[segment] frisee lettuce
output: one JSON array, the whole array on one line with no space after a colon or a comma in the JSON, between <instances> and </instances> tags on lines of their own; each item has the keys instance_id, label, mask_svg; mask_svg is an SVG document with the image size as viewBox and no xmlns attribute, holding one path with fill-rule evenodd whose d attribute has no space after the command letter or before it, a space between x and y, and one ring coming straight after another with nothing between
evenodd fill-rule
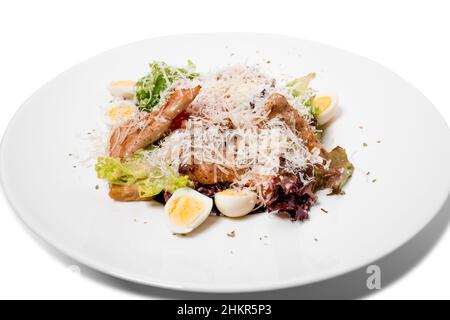
<instances>
[{"instance_id":1,"label":"frisee lettuce","mask_svg":"<svg viewBox=\"0 0 450 320\"><path fill-rule=\"evenodd\" d=\"M189 79L191 80L198 77L199 73L195 71L196 65L189 59L186 67L180 68L170 66L163 62L155 61L149 64L150 69L150 73L139 79L135 85L136 95L136 99L138 103L139 110L149 112L160 103L161 97L166 90L168 90L173 82L180 79Z\"/></svg>"},{"instance_id":2,"label":"frisee lettuce","mask_svg":"<svg viewBox=\"0 0 450 320\"><path fill-rule=\"evenodd\" d=\"M318 111L312 102L314 98L314 93L310 86L310 82L316 77L316 73L310 73L303 77L297 78L287 83L287 87L290 93L300 104L304 104L309 110L314 119L317 119L318 115Z\"/></svg>"},{"instance_id":3,"label":"frisee lettuce","mask_svg":"<svg viewBox=\"0 0 450 320\"><path fill-rule=\"evenodd\" d=\"M117 158L107 157L99 157L95 167L98 177L107 181L111 184L124 185L137 185L141 197L152 197L163 191L172 193L177 189L191 185L191 182L188 178L188 176L180 175L167 165L160 167L154 166L145 161L138 152L136 156L124 162Z\"/></svg>"}]
</instances>

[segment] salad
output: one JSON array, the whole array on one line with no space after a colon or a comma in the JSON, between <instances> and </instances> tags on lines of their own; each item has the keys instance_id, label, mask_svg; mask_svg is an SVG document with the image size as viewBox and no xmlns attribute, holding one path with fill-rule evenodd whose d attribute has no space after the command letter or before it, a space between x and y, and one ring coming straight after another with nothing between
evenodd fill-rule
<instances>
[{"instance_id":1,"label":"salad","mask_svg":"<svg viewBox=\"0 0 450 320\"><path fill-rule=\"evenodd\" d=\"M195 64L189 60L185 67L176 67L157 61L149 64L149 73L136 81L128 80L112 81L108 87L112 98L104 111L104 118L109 130L108 153L98 158L95 168L99 178L107 181L110 187L109 196L116 201L142 201L155 200L164 204L167 224L173 233L184 234L193 230L212 214L235 218L258 213L288 214L292 221L308 219L311 206L316 202L318 190L329 189L331 194L343 194L343 187L353 173L353 165L349 162L345 150L339 146L327 151L321 143L324 125L332 121L338 106L336 94L316 92L310 85L315 76L314 72L302 77L285 80L267 74L255 66L234 65L204 73L197 72Z\"/></svg>"}]
</instances>

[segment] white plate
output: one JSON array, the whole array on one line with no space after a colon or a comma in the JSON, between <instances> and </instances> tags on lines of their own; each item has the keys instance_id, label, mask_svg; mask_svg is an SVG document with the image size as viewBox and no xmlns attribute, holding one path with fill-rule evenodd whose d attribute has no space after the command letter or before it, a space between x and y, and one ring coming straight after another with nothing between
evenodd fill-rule
<instances>
[{"instance_id":1,"label":"white plate","mask_svg":"<svg viewBox=\"0 0 450 320\"><path fill-rule=\"evenodd\" d=\"M410 239L430 221L447 198L450 188L450 143L448 127L430 102L413 87L387 69L362 57L324 45L282 36L255 34L200 34L157 38L128 45L112 50L78 65L50 81L24 103L11 122L4 136L0 161L3 186L11 205L30 228L61 251L87 265L112 275L141 283L175 289L214 292L237 292L273 289L306 284L336 276L366 265L389 253ZM147 63L155 58L174 64L182 64L188 59L195 61L201 71L236 62L252 64L260 63L267 68L297 76L315 70L319 76L312 86L318 89L331 89L339 94L341 113L328 130L325 143L329 147L338 144L346 148L356 168L354 176L345 188L346 196L327 197L322 192L308 222L296 223L265 214L254 215L240 220L213 217L189 237L172 236L164 225L161 206L149 203L117 203L108 199L106 186L98 181L93 168L73 167L75 160L67 154L77 152L79 141L77 134L85 134L96 127L100 115L98 107L107 100L106 84L113 79L136 78L145 73ZM237 235L232 239L225 234L233 229Z\"/></svg>"}]
</instances>

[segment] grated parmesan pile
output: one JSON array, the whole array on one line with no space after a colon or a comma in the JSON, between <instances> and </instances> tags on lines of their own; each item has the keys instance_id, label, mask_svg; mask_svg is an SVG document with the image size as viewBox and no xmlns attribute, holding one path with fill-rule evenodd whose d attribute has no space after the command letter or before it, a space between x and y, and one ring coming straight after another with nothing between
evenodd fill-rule
<instances>
[{"instance_id":1,"label":"grated parmesan pile","mask_svg":"<svg viewBox=\"0 0 450 320\"><path fill-rule=\"evenodd\" d=\"M265 192L269 186L270 177L277 176L280 172L298 174L304 183L308 183L313 177L306 176L305 171L316 163L324 164L324 160L320 155L320 150L309 151L294 131L283 121L277 118L268 121L264 114L264 106L267 99L271 94L277 92L283 94L288 100L308 121L311 116L309 110L304 104L308 97L302 100L294 99L283 86L277 87L277 80L265 75L258 68L243 66L234 66L207 74L195 82L203 87L199 94L187 111L191 116L183 128L172 132L158 143L156 147L144 153L145 157L153 164L166 165L177 171L187 165L204 163L216 165L218 170L226 173L230 171L239 172L238 177L231 187L238 189L246 188L257 192L259 204L263 205ZM264 123L256 127L256 123Z\"/></svg>"}]
</instances>

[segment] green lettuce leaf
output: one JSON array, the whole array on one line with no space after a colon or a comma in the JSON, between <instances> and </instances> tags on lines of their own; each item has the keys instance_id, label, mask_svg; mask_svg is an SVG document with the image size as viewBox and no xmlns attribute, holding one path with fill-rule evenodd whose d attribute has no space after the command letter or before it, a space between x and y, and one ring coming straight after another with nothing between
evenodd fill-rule
<instances>
[{"instance_id":1,"label":"green lettuce leaf","mask_svg":"<svg viewBox=\"0 0 450 320\"><path fill-rule=\"evenodd\" d=\"M146 75L137 81L135 86L136 94L136 98L140 111L145 111L149 112L160 103L162 94L169 89L172 83L176 80L184 78L192 80L200 75L195 71L196 66L192 61L188 60L186 67L178 68L170 66L163 62L156 61L149 64L150 72Z\"/></svg>"},{"instance_id":2,"label":"green lettuce leaf","mask_svg":"<svg viewBox=\"0 0 450 320\"><path fill-rule=\"evenodd\" d=\"M107 181L111 184L124 185L137 185L141 197L151 197L156 195L163 191L167 191L172 193L177 189L191 185L191 183L187 176L180 175L167 165L162 168L151 165L140 157L139 154L126 162L121 162L120 159L109 157L100 157L95 167L98 177Z\"/></svg>"},{"instance_id":3,"label":"green lettuce leaf","mask_svg":"<svg viewBox=\"0 0 450 320\"><path fill-rule=\"evenodd\" d=\"M297 78L291 81L286 86L292 89L292 94L294 97L298 97L304 93L305 91L309 90L309 86L311 81L316 78L316 74L314 73L309 73L309 74L303 77Z\"/></svg>"},{"instance_id":4,"label":"green lettuce leaf","mask_svg":"<svg viewBox=\"0 0 450 320\"><path fill-rule=\"evenodd\" d=\"M348 159L346 152L343 148L338 146L331 151L324 154L325 158L330 161L329 169L325 170L322 166L315 168L316 190L324 189L329 188L332 190L331 194L343 194L342 190L344 186L352 175L354 170L354 166L352 164Z\"/></svg>"},{"instance_id":5,"label":"green lettuce leaf","mask_svg":"<svg viewBox=\"0 0 450 320\"><path fill-rule=\"evenodd\" d=\"M317 120L318 113L315 107L312 102L314 98L313 90L310 87L310 82L316 77L316 73L310 73L303 77L297 78L287 83L287 87L290 93L295 99L299 100L300 103L305 105L309 110L312 116Z\"/></svg>"}]
</instances>

